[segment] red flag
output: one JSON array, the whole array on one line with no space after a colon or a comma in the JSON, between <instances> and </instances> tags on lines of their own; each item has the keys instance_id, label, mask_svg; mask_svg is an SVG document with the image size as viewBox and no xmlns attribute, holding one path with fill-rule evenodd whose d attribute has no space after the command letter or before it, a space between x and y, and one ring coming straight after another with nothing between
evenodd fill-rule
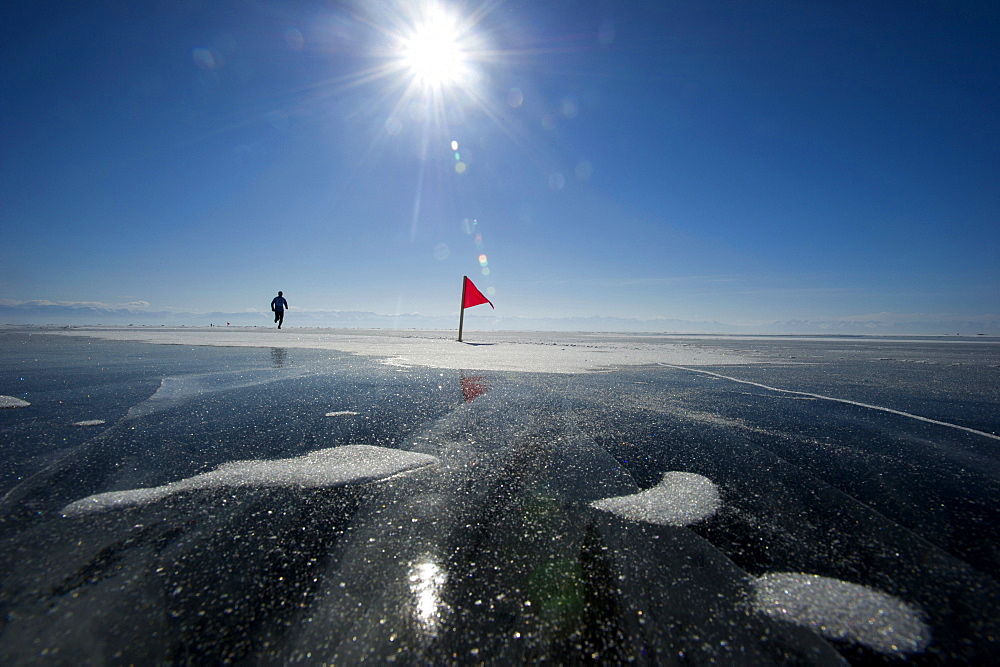
<instances>
[{"instance_id":1,"label":"red flag","mask_svg":"<svg viewBox=\"0 0 1000 667\"><path fill-rule=\"evenodd\" d=\"M492 309L494 308L493 304L480 292L468 277L464 277L463 302L462 308L468 308L485 303L489 303Z\"/></svg>"}]
</instances>

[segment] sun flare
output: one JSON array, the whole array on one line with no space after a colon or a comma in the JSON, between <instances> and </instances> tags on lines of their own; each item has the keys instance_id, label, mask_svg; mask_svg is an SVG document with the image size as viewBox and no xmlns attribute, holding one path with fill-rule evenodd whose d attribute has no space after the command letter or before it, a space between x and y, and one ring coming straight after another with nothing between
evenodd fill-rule
<instances>
[{"instance_id":1,"label":"sun flare","mask_svg":"<svg viewBox=\"0 0 1000 667\"><path fill-rule=\"evenodd\" d=\"M495 6L483 0L480 6L470 3L459 6L444 0L389 0L381 3L366 3L364 22L376 28L379 35L373 43L372 53L380 62L371 68L360 72L356 78L358 85L379 81L385 82L388 96L397 96L396 114L420 104L432 115L440 115L470 105L479 108L487 105L487 91L483 88L489 80L489 70L501 62L503 57L491 44L489 37L481 28L481 23Z\"/></svg>"},{"instance_id":2,"label":"sun flare","mask_svg":"<svg viewBox=\"0 0 1000 667\"><path fill-rule=\"evenodd\" d=\"M402 54L403 63L411 75L422 84L438 87L460 83L468 70L467 55L462 46L461 37L456 26L444 16L433 19L415 28L413 34L406 39L403 45Z\"/></svg>"},{"instance_id":3,"label":"sun flare","mask_svg":"<svg viewBox=\"0 0 1000 667\"><path fill-rule=\"evenodd\" d=\"M389 106L379 137L386 140L419 130L424 151L431 145L447 146L455 137L455 128L474 119L484 119L503 125L496 108L504 97L493 86L493 72L505 63L506 53L496 49L488 31L484 29L483 21L496 6L492 0L471 0L459 4L442 0L388 0L380 3L366 3L364 22L377 29L372 41L372 67L358 72L351 85L364 86L376 83L381 89L376 97ZM455 160L448 162L448 170L458 174L464 174L471 163L453 151Z\"/></svg>"}]
</instances>

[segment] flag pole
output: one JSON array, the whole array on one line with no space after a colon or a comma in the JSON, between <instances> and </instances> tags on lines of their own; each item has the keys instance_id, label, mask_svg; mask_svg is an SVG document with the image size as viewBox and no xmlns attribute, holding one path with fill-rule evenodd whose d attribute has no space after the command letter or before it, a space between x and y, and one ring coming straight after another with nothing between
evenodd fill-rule
<instances>
[{"instance_id":1,"label":"flag pole","mask_svg":"<svg viewBox=\"0 0 1000 667\"><path fill-rule=\"evenodd\" d=\"M466 290L466 285L468 280L467 276L463 276L463 280L462 297L460 307L460 320L458 332L458 342L462 342L462 333L464 321L464 309Z\"/></svg>"}]
</instances>

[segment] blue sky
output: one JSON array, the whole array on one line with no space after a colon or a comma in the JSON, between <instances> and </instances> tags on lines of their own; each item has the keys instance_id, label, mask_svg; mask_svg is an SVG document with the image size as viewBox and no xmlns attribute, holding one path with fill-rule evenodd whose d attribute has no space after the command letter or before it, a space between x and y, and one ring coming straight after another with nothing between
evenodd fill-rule
<instances>
[{"instance_id":1,"label":"blue sky","mask_svg":"<svg viewBox=\"0 0 1000 667\"><path fill-rule=\"evenodd\" d=\"M335 310L456 316L462 275L469 275L494 302L497 316L653 318L767 328L771 322L972 321L995 327L1000 315L1000 123L1000 12L994 3L900 2L272 2L127 0L120 2L14 2L1 8L2 228L7 247L0 269L0 304L93 304L142 312L263 312L278 288L303 313ZM430 66L417 49L429 29L446 56Z\"/></svg>"}]
</instances>

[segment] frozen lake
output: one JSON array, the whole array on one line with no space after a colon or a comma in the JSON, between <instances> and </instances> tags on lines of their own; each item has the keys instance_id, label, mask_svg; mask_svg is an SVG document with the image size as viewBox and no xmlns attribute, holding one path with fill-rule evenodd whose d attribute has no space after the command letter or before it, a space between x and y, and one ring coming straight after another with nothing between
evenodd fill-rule
<instances>
[{"instance_id":1,"label":"frozen lake","mask_svg":"<svg viewBox=\"0 0 1000 667\"><path fill-rule=\"evenodd\" d=\"M0 572L0 660L4 663L206 661L467 663L536 661L801 663L986 662L1000 650L1000 340L981 338L791 338L466 332L466 344L447 332L136 328L76 330L9 328L0 330Z\"/></svg>"}]
</instances>

